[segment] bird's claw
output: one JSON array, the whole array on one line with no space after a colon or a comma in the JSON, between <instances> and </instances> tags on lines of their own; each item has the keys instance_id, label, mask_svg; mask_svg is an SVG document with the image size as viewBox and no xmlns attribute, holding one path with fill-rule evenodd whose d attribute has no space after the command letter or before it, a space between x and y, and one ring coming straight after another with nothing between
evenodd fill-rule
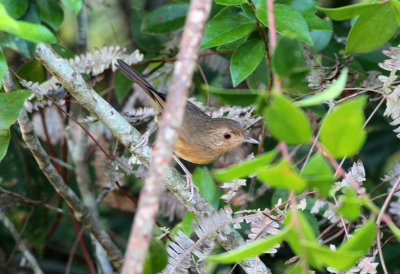
<instances>
[{"instance_id":1,"label":"bird's claw","mask_svg":"<svg viewBox=\"0 0 400 274\"><path fill-rule=\"evenodd\" d=\"M190 192L191 192L189 199L189 201L192 200L192 199L194 195L194 191L197 190L198 192L198 188L194 185L192 178L192 174L188 173L186 175L186 180L185 189L186 189L190 188Z\"/></svg>"},{"instance_id":2,"label":"bird's claw","mask_svg":"<svg viewBox=\"0 0 400 274\"><path fill-rule=\"evenodd\" d=\"M148 143L151 133L150 131L146 131L141 137L139 141L134 148L134 150L135 150L140 147L142 146L146 146Z\"/></svg>"}]
</instances>

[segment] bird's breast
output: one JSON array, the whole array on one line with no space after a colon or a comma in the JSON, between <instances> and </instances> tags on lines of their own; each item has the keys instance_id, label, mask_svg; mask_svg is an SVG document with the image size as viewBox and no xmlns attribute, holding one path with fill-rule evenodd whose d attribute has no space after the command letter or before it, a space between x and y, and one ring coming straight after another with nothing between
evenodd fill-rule
<instances>
[{"instance_id":1,"label":"bird's breast","mask_svg":"<svg viewBox=\"0 0 400 274\"><path fill-rule=\"evenodd\" d=\"M208 147L202 146L191 142L185 141L182 137L178 137L174 147L174 152L181 158L187 161L198 164L206 164L212 162L220 156L215 154L215 151L210 150Z\"/></svg>"}]
</instances>

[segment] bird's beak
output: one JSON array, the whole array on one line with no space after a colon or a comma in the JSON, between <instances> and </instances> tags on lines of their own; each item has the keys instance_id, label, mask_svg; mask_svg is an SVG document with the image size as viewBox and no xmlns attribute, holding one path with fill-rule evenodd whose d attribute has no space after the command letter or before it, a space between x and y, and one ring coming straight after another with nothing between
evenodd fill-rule
<instances>
[{"instance_id":1,"label":"bird's beak","mask_svg":"<svg viewBox=\"0 0 400 274\"><path fill-rule=\"evenodd\" d=\"M244 138L243 142L251 143L255 144L259 144L259 141L255 139L248 136L244 136Z\"/></svg>"}]
</instances>

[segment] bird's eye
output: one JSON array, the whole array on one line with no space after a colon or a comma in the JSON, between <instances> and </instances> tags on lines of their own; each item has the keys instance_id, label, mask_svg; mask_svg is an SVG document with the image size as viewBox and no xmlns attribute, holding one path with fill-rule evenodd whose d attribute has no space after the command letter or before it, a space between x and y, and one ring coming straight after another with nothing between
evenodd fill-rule
<instances>
[{"instance_id":1,"label":"bird's eye","mask_svg":"<svg viewBox=\"0 0 400 274\"><path fill-rule=\"evenodd\" d=\"M228 133L224 133L224 135L223 135L226 140L227 138L227 140L231 138L231 135Z\"/></svg>"}]
</instances>

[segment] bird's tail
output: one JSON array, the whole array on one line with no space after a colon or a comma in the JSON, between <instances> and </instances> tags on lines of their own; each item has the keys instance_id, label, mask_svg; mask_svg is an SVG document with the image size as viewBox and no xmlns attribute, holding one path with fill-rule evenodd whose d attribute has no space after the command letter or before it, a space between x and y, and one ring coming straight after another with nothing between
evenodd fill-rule
<instances>
[{"instance_id":1,"label":"bird's tail","mask_svg":"<svg viewBox=\"0 0 400 274\"><path fill-rule=\"evenodd\" d=\"M155 105L160 111L163 110L165 103L166 95L156 90L141 74L134 69L121 59L117 59L117 64L114 65L128 78L132 81L140 86L150 97Z\"/></svg>"}]
</instances>

